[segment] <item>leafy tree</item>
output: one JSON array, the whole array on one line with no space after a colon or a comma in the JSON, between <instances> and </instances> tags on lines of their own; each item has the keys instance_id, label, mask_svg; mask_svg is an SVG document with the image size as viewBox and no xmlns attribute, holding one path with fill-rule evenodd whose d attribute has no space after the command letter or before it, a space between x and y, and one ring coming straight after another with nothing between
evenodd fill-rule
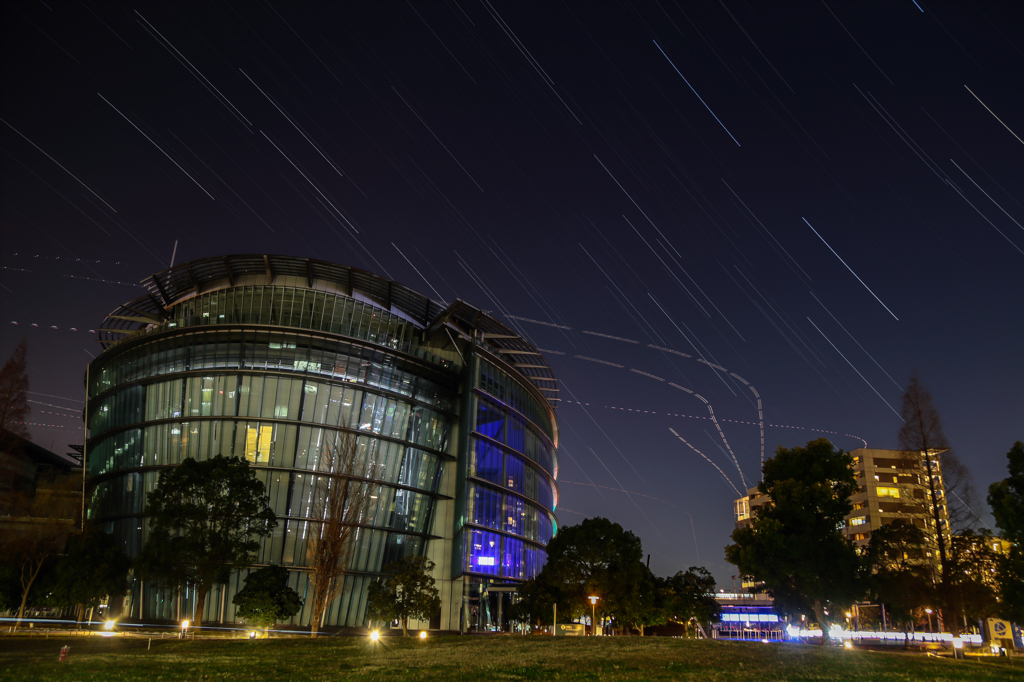
<instances>
[{"instance_id":1,"label":"leafy tree","mask_svg":"<svg viewBox=\"0 0 1024 682\"><path fill-rule=\"evenodd\" d=\"M186 583L194 585L196 592L195 626L200 627L207 594L213 585L227 582L231 571L248 567L259 548L258 537L266 537L278 523L263 486L245 459L218 456L202 462L187 457L180 465L161 472L156 488L149 494L146 512L151 524L149 538L136 562L140 574L148 579L162 579L179 588Z\"/></svg>"},{"instance_id":2,"label":"leafy tree","mask_svg":"<svg viewBox=\"0 0 1024 682\"><path fill-rule=\"evenodd\" d=\"M579 524L562 528L547 546L547 561L542 571L553 583L561 586L562 593L569 606L569 616L578 617L591 613L591 608L587 597L595 595L600 597L599 608L605 613L615 616L618 609L625 608L636 591L638 575L636 567L642 564L642 544L637 536L605 518L587 518Z\"/></svg>"},{"instance_id":3,"label":"leafy tree","mask_svg":"<svg viewBox=\"0 0 1024 682\"><path fill-rule=\"evenodd\" d=\"M726 547L726 559L747 575L753 576L784 607L791 609L812 608L824 633L823 642L828 639L829 608L833 614L846 609L862 594L861 562L854 546L841 531L845 516L853 510L849 498L857 489L851 456L834 448L827 439L819 439L792 449L779 447L774 457L765 462L759 491L769 498L769 503L757 508L752 524L732 532L733 544Z\"/></svg>"},{"instance_id":4,"label":"leafy tree","mask_svg":"<svg viewBox=\"0 0 1024 682\"><path fill-rule=\"evenodd\" d=\"M1016 441L1007 455L1009 477L994 483L989 487L988 502L1003 537L1013 543L1007 555L1000 559L997 572L1000 600L999 612L1003 617L1019 623L1024 621L1024 442Z\"/></svg>"},{"instance_id":5,"label":"leafy tree","mask_svg":"<svg viewBox=\"0 0 1024 682\"><path fill-rule=\"evenodd\" d=\"M428 619L441 606L434 578L430 575L435 567L435 563L424 557L405 557L384 567L385 576L369 586L367 606L370 617L385 621L400 620L403 636L408 636L408 622L409 618Z\"/></svg>"},{"instance_id":6,"label":"leafy tree","mask_svg":"<svg viewBox=\"0 0 1024 682\"><path fill-rule=\"evenodd\" d=\"M884 604L892 622L902 624L905 633L914 620L914 613L934 601L935 594L931 577L931 568L926 556L927 540L923 530L898 518L893 524L883 526L873 532L866 553L873 572L868 582L871 590L877 599ZM909 636L905 640L905 648L909 648Z\"/></svg>"},{"instance_id":7,"label":"leafy tree","mask_svg":"<svg viewBox=\"0 0 1024 682\"><path fill-rule=\"evenodd\" d=\"M951 537L950 554L950 563L951 569L950 582L953 613L961 615L965 621L976 621L995 616L998 611L997 582L998 555L993 547L994 540L987 529L981 533L975 534L972 529Z\"/></svg>"},{"instance_id":8,"label":"leafy tree","mask_svg":"<svg viewBox=\"0 0 1024 682\"><path fill-rule=\"evenodd\" d=\"M628 566L618 576L620 583L612 593L612 600L606 605L604 610L614 613L615 622L636 629L642 638L646 627L663 624L668 620L664 607L664 581L658 580L646 565L638 561L634 566Z\"/></svg>"},{"instance_id":9,"label":"leafy tree","mask_svg":"<svg viewBox=\"0 0 1024 682\"><path fill-rule=\"evenodd\" d=\"M513 605L509 615L511 619L530 623L539 628L546 623L553 623L555 612L555 606L565 617L571 610L567 594L561 585L554 581L552 573L543 571L534 578L523 583L517 591L519 600Z\"/></svg>"},{"instance_id":10,"label":"leafy tree","mask_svg":"<svg viewBox=\"0 0 1024 682\"><path fill-rule=\"evenodd\" d=\"M296 591L288 586L288 570L282 566L273 565L252 572L245 578L245 586L232 599L232 603L238 607L236 614L247 622L257 627L266 629L281 621L287 620L300 611L302 607L302 600Z\"/></svg>"},{"instance_id":11,"label":"leafy tree","mask_svg":"<svg viewBox=\"0 0 1024 682\"><path fill-rule=\"evenodd\" d=\"M0 370L0 451L9 445L2 431L6 431L26 439L30 438L29 429L25 423L30 412L30 408L27 401L27 391L29 386L26 367L26 342L23 338L7 361Z\"/></svg>"},{"instance_id":12,"label":"leafy tree","mask_svg":"<svg viewBox=\"0 0 1024 682\"><path fill-rule=\"evenodd\" d=\"M703 567L690 567L686 572L680 571L665 581L665 611L670 620L686 624L688 632L690 620L695 620L705 626L705 632L709 631L711 622L720 619L721 608L714 596L716 583L711 574Z\"/></svg>"},{"instance_id":13,"label":"leafy tree","mask_svg":"<svg viewBox=\"0 0 1024 682\"><path fill-rule=\"evenodd\" d=\"M113 537L94 526L87 526L85 532L77 534L69 540L64 554L57 557L54 568L45 584L47 604L59 607L76 607L80 615L86 609L95 607L108 596L113 600L124 595L129 587L128 574L132 562L119 547Z\"/></svg>"},{"instance_id":14,"label":"leafy tree","mask_svg":"<svg viewBox=\"0 0 1024 682\"><path fill-rule=\"evenodd\" d=\"M940 417L929 392L915 372L910 379L903 397L901 414L904 422L898 433L898 443L905 456L919 462L923 459L926 476L927 514L941 569L938 588L942 609L942 621L950 630L954 637L960 633L955 611L951 606L955 600L950 579L952 572L949 542L951 526L966 526L973 514L970 510L973 489L969 472L952 451L943 431Z\"/></svg>"}]
</instances>

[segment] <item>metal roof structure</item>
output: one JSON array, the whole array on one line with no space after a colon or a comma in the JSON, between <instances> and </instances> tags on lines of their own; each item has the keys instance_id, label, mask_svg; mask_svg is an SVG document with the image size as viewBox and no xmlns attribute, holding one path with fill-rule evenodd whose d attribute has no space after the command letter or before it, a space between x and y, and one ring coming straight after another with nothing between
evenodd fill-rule
<instances>
[{"instance_id":1,"label":"metal roof structure","mask_svg":"<svg viewBox=\"0 0 1024 682\"><path fill-rule=\"evenodd\" d=\"M554 406L558 400L556 382L553 372L540 351L513 329L485 312L461 300L447 305L435 301L404 285L366 271L325 261L291 256L251 254L212 257L185 262L149 276L141 281L148 293L114 309L97 331L104 349L154 326L162 326L171 316L170 311L175 305L204 293L236 286L273 285L302 286L365 301L407 319L420 329L434 331L444 327L469 339L478 331L491 351L521 372Z\"/></svg>"}]
</instances>

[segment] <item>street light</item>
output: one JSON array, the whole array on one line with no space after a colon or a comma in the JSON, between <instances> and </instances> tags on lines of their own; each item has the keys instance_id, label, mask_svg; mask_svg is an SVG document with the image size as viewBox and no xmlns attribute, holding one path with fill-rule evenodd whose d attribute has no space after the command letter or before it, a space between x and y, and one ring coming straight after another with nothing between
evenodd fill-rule
<instances>
[{"instance_id":1,"label":"street light","mask_svg":"<svg viewBox=\"0 0 1024 682\"><path fill-rule=\"evenodd\" d=\"M369 636L369 637L372 642L376 642L380 639L380 635L379 631L372 631Z\"/></svg>"},{"instance_id":2,"label":"street light","mask_svg":"<svg viewBox=\"0 0 1024 682\"><path fill-rule=\"evenodd\" d=\"M931 615L934 611L930 608L926 608L925 610L928 615L929 621L929 634L932 634L932 622Z\"/></svg>"},{"instance_id":3,"label":"street light","mask_svg":"<svg viewBox=\"0 0 1024 682\"><path fill-rule=\"evenodd\" d=\"M190 620L183 620L181 623L181 631L180 638L184 639L187 635L187 631L190 625Z\"/></svg>"},{"instance_id":4,"label":"street light","mask_svg":"<svg viewBox=\"0 0 1024 682\"><path fill-rule=\"evenodd\" d=\"M592 605L592 619L591 623L592 629L592 636L596 635L595 623L596 613L596 604L599 599L599 596L590 596L589 599Z\"/></svg>"},{"instance_id":5,"label":"street light","mask_svg":"<svg viewBox=\"0 0 1024 682\"><path fill-rule=\"evenodd\" d=\"M104 624L104 629L108 631L114 630L113 629L115 624L115 620L107 620Z\"/></svg>"},{"instance_id":6,"label":"street light","mask_svg":"<svg viewBox=\"0 0 1024 682\"><path fill-rule=\"evenodd\" d=\"M419 638L422 639L426 639L427 637L427 632L425 631L421 631L419 635Z\"/></svg>"}]
</instances>

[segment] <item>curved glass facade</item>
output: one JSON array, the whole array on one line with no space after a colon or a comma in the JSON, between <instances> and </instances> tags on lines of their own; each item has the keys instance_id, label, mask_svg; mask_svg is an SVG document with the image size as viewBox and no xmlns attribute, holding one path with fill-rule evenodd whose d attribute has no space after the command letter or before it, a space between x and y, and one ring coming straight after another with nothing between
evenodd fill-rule
<instances>
[{"instance_id":1,"label":"curved glass facade","mask_svg":"<svg viewBox=\"0 0 1024 682\"><path fill-rule=\"evenodd\" d=\"M353 474L380 484L380 491L358 529L344 589L328 613L325 625L364 625L366 584L390 561L409 555L429 555L440 567L435 576L447 601L431 626L450 630L472 628L474 620L463 605L466 586L487 576L516 582L535 576L544 562L544 547L556 531L557 432L552 408L537 388L471 329L450 333L461 318L450 308L441 334L409 310L391 307L323 281L254 284L251 278L175 301L141 319L111 314L111 318L147 321L107 348L90 366L88 420L89 512L134 556L146 541L145 499L163 470L189 457L202 460L221 454L248 460L265 486L280 523L262 545L254 567L276 563L290 568L290 584L304 597L309 591L305 539L313 521L309 503L318 453L346 434L355 436L360 470ZM130 617L174 619L188 614L195 595L185 591L181 597L135 582ZM207 596L204 622L233 622L231 598L244 581L244 572ZM309 624L306 609L292 618L292 625ZM139 301L122 307L138 313Z\"/></svg>"}]
</instances>

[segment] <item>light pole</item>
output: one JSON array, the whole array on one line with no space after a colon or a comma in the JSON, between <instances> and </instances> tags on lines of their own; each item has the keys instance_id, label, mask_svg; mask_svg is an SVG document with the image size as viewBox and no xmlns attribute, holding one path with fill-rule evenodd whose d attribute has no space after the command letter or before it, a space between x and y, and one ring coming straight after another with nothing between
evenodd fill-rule
<instances>
[{"instance_id":1,"label":"light pole","mask_svg":"<svg viewBox=\"0 0 1024 682\"><path fill-rule=\"evenodd\" d=\"M589 599L592 605L592 620L591 622L592 636L596 636L595 617L596 619L596 604L600 597L594 596L590 596Z\"/></svg>"},{"instance_id":2,"label":"light pole","mask_svg":"<svg viewBox=\"0 0 1024 682\"><path fill-rule=\"evenodd\" d=\"M933 611L931 608L926 608L925 610L928 615L929 623L929 634L932 634L932 618L931 618Z\"/></svg>"}]
</instances>

